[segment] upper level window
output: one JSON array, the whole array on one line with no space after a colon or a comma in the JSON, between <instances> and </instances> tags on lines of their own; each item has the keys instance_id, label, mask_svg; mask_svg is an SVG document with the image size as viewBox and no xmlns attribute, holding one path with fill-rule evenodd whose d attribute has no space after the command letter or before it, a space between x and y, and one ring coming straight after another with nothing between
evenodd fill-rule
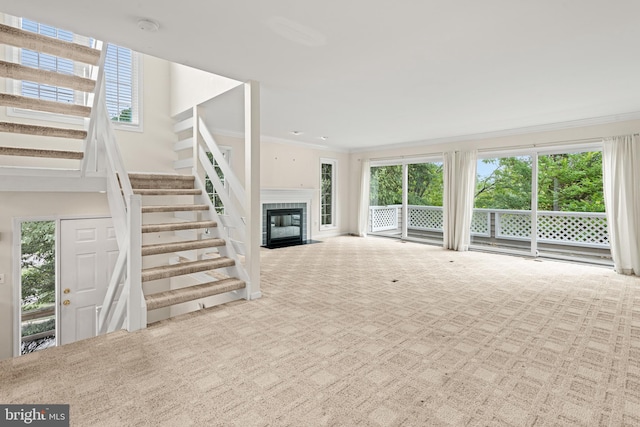
<instances>
[{"instance_id":1,"label":"upper level window","mask_svg":"<svg viewBox=\"0 0 640 427\"><path fill-rule=\"evenodd\" d=\"M336 184L336 170L337 162L333 159L321 159L320 184L320 206L321 228L332 228L336 226L336 219L335 215L336 209Z\"/></svg>"},{"instance_id":2,"label":"upper level window","mask_svg":"<svg viewBox=\"0 0 640 427\"><path fill-rule=\"evenodd\" d=\"M140 62L138 54L130 49L115 45L109 44L107 48L104 73L107 112L114 123L130 128L141 127L140 78ZM24 65L49 71L86 76L90 76L90 65L26 49L18 49L19 62ZM53 101L82 104L87 105L89 96L83 92L76 92L70 89L32 82L23 81L17 83L16 92L24 96ZM79 36L67 31L22 18L19 23L22 29L66 41L87 45L91 45L94 40ZM47 113L38 113L26 110L13 109L14 114L19 116L49 120L71 122L75 120L63 116Z\"/></svg>"}]
</instances>

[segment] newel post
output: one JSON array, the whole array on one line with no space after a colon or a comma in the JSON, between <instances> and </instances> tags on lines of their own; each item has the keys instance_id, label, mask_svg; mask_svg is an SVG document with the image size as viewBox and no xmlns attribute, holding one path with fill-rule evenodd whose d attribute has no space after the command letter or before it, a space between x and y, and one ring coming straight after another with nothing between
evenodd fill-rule
<instances>
[{"instance_id":1,"label":"newel post","mask_svg":"<svg viewBox=\"0 0 640 427\"><path fill-rule=\"evenodd\" d=\"M245 110L245 184L246 198L245 202L246 208L246 267L250 281L247 288L247 299L261 298L260 277L260 250L261 238L260 221L261 217L260 192L260 90L259 83L255 81L249 81L244 84L245 98L244 106Z\"/></svg>"},{"instance_id":2,"label":"newel post","mask_svg":"<svg viewBox=\"0 0 640 427\"><path fill-rule=\"evenodd\" d=\"M127 259L127 275L129 282L129 295L127 307L127 330L130 332L146 328L146 306L143 295L141 278L142 262L141 250L142 238L141 228L142 220L141 206L142 204L140 195L130 195L129 209L127 213L127 219L129 234L128 256Z\"/></svg>"}]
</instances>

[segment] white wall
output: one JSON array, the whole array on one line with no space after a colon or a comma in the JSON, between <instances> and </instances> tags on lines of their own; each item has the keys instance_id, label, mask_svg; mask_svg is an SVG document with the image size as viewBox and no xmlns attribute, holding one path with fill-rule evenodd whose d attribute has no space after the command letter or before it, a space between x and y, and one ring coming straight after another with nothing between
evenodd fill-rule
<instances>
[{"instance_id":1,"label":"white wall","mask_svg":"<svg viewBox=\"0 0 640 427\"><path fill-rule=\"evenodd\" d=\"M636 133L640 132L640 120L633 120L614 123L569 128L561 130L521 134L501 137L460 141L443 144L416 144L409 147L381 150L375 150L352 153L350 155L350 164L351 178L349 183L351 195L348 207L349 213L349 232L357 232L358 205L360 190L361 159L398 158L405 156L425 156L442 153L448 151L476 149L483 150L498 150L509 147L530 147L535 144L558 144L603 137Z\"/></svg>"},{"instance_id":2,"label":"white wall","mask_svg":"<svg viewBox=\"0 0 640 427\"><path fill-rule=\"evenodd\" d=\"M173 150L173 144L178 140L173 131L173 121L170 116L171 95L168 89L170 78L170 63L164 60L142 54L143 60L143 132L116 130L116 137L127 169L131 172L173 172L173 160L177 158Z\"/></svg>"},{"instance_id":3,"label":"white wall","mask_svg":"<svg viewBox=\"0 0 640 427\"><path fill-rule=\"evenodd\" d=\"M241 84L241 82L186 66L179 64L171 63L171 116L174 116L182 112L206 101Z\"/></svg>"}]
</instances>

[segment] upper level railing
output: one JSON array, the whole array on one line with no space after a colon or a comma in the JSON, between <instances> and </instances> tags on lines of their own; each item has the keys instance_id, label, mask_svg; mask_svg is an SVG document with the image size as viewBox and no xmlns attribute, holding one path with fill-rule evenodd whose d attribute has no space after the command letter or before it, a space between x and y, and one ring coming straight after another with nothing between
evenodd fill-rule
<instances>
[{"instance_id":1,"label":"upper level railing","mask_svg":"<svg viewBox=\"0 0 640 427\"><path fill-rule=\"evenodd\" d=\"M589 212L569 212L537 211L537 241L543 243L560 244L598 248L609 248L609 241L606 214ZM471 227L471 235L482 237L494 237L499 239L527 241L531 239L531 210L474 209ZM443 208L434 206L424 206L408 205L407 228L411 230L417 230L435 232L443 232ZM399 229L403 218L401 205L392 205L388 206L370 206L370 232Z\"/></svg>"}]
</instances>

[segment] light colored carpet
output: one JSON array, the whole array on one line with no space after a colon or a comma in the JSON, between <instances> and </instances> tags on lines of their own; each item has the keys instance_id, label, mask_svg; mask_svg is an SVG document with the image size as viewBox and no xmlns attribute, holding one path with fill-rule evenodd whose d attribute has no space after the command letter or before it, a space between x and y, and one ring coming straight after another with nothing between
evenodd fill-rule
<instances>
[{"instance_id":1,"label":"light colored carpet","mask_svg":"<svg viewBox=\"0 0 640 427\"><path fill-rule=\"evenodd\" d=\"M640 426L640 279L618 275L603 268L471 252L457 253L430 246L376 238L339 237L317 244L262 251L264 298L251 302L243 301L166 321L134 334L123 332L0 362L0 403L70 403L72 425L123 425L354 426Z\"/></svg>"}]
</instances>

